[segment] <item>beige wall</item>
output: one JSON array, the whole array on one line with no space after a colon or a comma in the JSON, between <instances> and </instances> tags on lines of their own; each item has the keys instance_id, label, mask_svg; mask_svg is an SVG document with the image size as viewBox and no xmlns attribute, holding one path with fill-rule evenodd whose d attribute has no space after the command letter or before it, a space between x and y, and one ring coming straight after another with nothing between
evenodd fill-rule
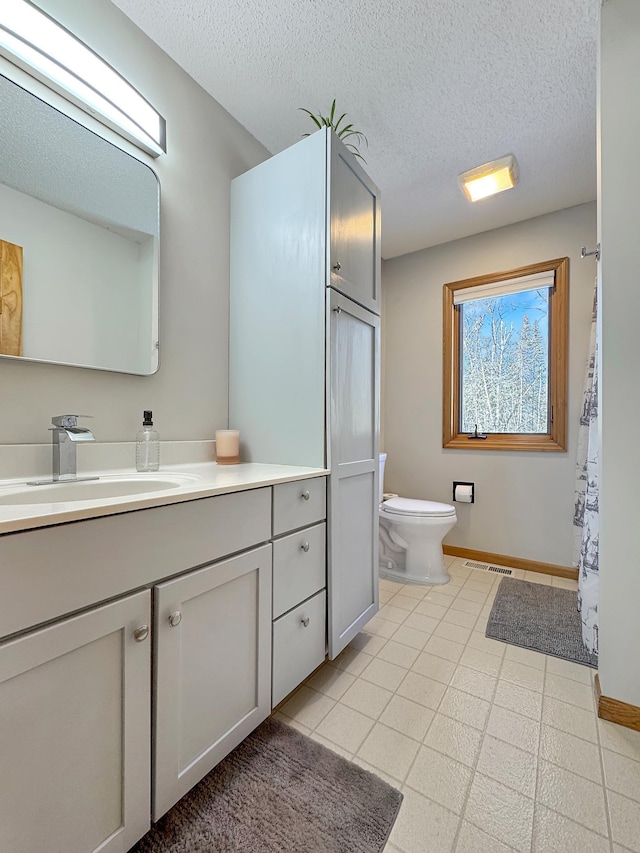
<instances>
[{"instance_id":1,"label":"beige wall","mask_svg":"<svg viewBox=\"0 0 640 853\"><path fill-rule=\"evenodd\" d=\"M160 371L152 377L128 376L92 370L0 360L0 390L3 402L0 423L0 444L47 442L51 415L70 411L95 415L92 427L99 441L133 441L144 408L153 408L156 424L162 439L211 439L216 428L227 426L228 408L229 188L231 179L267 157L268 152L108 0L39 0L38 5L74 32L123 74L166 117L168 153L154 161L139 153L156 171L161 181L160 330Z\"/></svg>"},{"instance_id":2,"label":"beige wall","mask_svg":"<svg viewBox=\"0 0 640 853\"><path fill-rule=\"evenodd\" d=\"M577 427L588 344L596 262L580 259L581 245L594 246L596 235L596 207L590 203L387 261L383 269L383 447L388 453L385 489L409 497L452 502L452 480L474 481L477 501L472 505L456 503L458 523L446 540L448 544L569 566L571 558L572 519ZM448 282L564 256L570 257L569 445L567 453L550 453L444 450L442 446L442 284Z\"/></svg>"}]
</instances>

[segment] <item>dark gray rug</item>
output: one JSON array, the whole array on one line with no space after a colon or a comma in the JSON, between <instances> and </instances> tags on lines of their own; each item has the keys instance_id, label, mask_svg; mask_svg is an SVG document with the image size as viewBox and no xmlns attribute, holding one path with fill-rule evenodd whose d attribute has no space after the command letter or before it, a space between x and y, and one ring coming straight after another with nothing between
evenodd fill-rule
<instances>
[{"instance_id":1,"label":"dark gray rug","mask_svg":"<svg viewBox=\"0 0 640 853\"><path fill-rule=\"evenodd\" d=\"M573 591L511 578L502 578L488 621L486 632L487 637L534 650L591 667L597 668L597 656L587 651L582 640L580 615L577 610L577 594Z\"/></svg>"},{"instance_id":2,"label":"dark gray rug","mask_svg":"<svg viewBox=\"0 0 640 853\"><path fill-rule=\"evenodd\" d=\"M403 795L382 780L279 721L269 718L162 818L130 853L309 853L381 853L396 819Z\"/></svg>"}]
</instances>

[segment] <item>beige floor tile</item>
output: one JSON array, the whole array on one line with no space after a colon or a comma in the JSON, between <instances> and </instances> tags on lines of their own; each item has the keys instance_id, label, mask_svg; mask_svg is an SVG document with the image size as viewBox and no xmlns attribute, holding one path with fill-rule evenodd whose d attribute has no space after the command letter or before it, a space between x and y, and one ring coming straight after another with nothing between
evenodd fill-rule
<instances>
[{"instance_id":1,"label":"beige floor tile","mask_svg":"<svg viewBox=\"0 0 640 853\"><path fill-rule=\"evenodd\" d=\"M494 838L488 835L478 828L464 820L460 828L455 853L512 853L514 848L506 846Z\"/></svg>"},{"instance_id":2,"label":"beige floor tile","mask_svg":"<svg viewBox=\"0 0 640 853\"><path fill-rule=\"evenodd\" d=\"M440 714L437 712L424 740L424 744L435 750L447 755L455 760L472 767L475 763L479 751L483 733L472 727Z\"/></svg>"},{"instance_id":3,"label":"beige floor tile","mask_svg":"<svg viewBox=\"0 0 640 853\"><path fill-rule=\"evenodd\" d=\"M606 835L608 831L605 810L604 790L602 786L540 758L539 763L537 799L542 804L599 834Z\"/></svg>"},{"instance_id":4,"label":"beige floor tile","mask_svg":"<svg viewBox=\"0 0 640 853\"><path fill-rule=\"evenodd\" d=\"M393 692L395 691L406 674L407 670L403 668L377 657L363 671L360 678L372 682L377 685Z\"/></svg>"},{"instance_id":5,"label":"beige floor tile","mask_svg":"<svg viewBox=\"0 0 640 853\"><path fill-rule=\"evenodd\" d=\"M484 700L488 701L492 700L497 680L496 678L479 671L458 664L456 668L450 683L451 686Z\"/></svg>"},{"instance_id":6,"label":"beige floor tile","mask_svg":"<svg viewBox=\"0 0 640 853\"><path fill-rule=\"evenodd\" d=\"M490 577L486 580L480 580L473 576L467 580L464 586L465 589L477 590L486 594L490 592L493 585L493 581Z\"/></svg>"},{"instance_id":7,"label":"beige floor tile","mask_svg":"<svg viewBox=\"0 0 640 853\"><path fill-rule=\"evenodd\" d=\"M575 851L581 853L609 853L609 840L595 833L540 804L536 804L534 823L533 844L532 853L571 853Z\"/></svg>"},{"instance_id":8,"label":"beige floor tile","mask_svg":"<svg viewBox=\"0 0 640 853\"><path fill-rule=\"evenodd\" d=\"M333 661L333 665L355 676L359 676L366 666L373 660L373 656L350 645L345 648L337 658Z\"/></svg>"},{"instance_id":9,"label":"beige floor tile","mask_svg":"<svg viewBox=\"0 0 640 853\"><path fill-rule=\"evenodd\" d=\"M395 633L398 628L398 623L383 618L378 614L369 621L366 626L366 631L369 633L384 639L389 639ZM403 612L405 617L407 612Z\"/></svg>"},{"instance_id":10,"label":"beige floor tile","mask_svg":"<svg viewBox=\"0 0 640 853\"><path fill-rule=\"evenodd\" d=\"M467 644L468 648L472 648L492 654L497 657L503 658L506 650L506 644L487 637L480 631L474 630Z\"/></svg>"},{"instance_id":11,"label":"beige floor tile","mask_svg":"<svg viewBox=\"0 0 640 853\"><path fill-rule=\"evenodd\" d=\"M483 607L481 603L466 600L456 597L450 606L449 609L468 613L477 617L481 614Z\"/></svg>"},{"instance_id":12,"label":"beige floor tile","mask_svg":"<svg viewBox=\"0 0 640 853\"><path fill-rule=\"evenodd\" d=\"M545 682L544 693L552 698L572 704L585 710L591 711L594 706L593 692L591 686L587 685L556 675L547 673Z\"/></svg>"},{"instance_id":13,"label":"beige floor tile","mask_svg":"<svg viewBox=\"0 0 640 853\"><path fill-rule=\"evenodd\" d=\"M376 655L386 643L387 639L367 632L368 631L362 631L350 642L350 647L354 648L357 650L364 651L372 656Z\"/></svg>"},{"instance_id":14,"label":"beige floor tile","mask_svg":"<svg viewBox=\"0 0 640 853\"><path fill-rule=\"evenodd\" d=\"M272 717L290 726L300 732L308 736L312 735L312 730L306 726L294 719L287 716L281 712L277 712L272 715Z\"/></svg>"},{"instance_id":15,"label":"beige floor tile","mask_svg":"<svg viewBox=\"0 0 640 853\"><path fill-rule=\"evenodd\" d=\"M505 660L510 660L527 665L539 670L545 670L545 655L539 652L529 649L523 648L508 643L505 655Z\"/></svg>"},{"instance_id":16,"label":"beige floor tile","mask_svg":"<svg viewBox=\"0 0 640 853\"><path fill-rule=\"evenodd\" d=\"M540 750L540 757L595 782L602 785L602 772L599 749L596 744L589 743L571 734L543 724L541 731Z\"/></svg>"},{"instance_id":17,"label":"beige floor tile","mask_svg":"<svg viewBox=\"0 0 640 853\"><path fill-rule=\"evenodd\" d=\"M553 587L571 590L577 592L578 588L578 584L576 580L558 577L552 577L552 585Z\"/></svg>"},{"instance_id":18,"label":"beige floor tile","mask_svg":"<svg viewBox=\"0 0 640 853\"><path fill-rule=\"evenodd\" d=\"M447 569L450 575L454 575L466 579L470 577L472 573L472 569L463 566L461 562L454 558L454 562L449 565Z\"/></svg>"},{"instance_id":19,"label":"beige floor tile","mask_svg":"<svg viewBox=\"0 0 640 853\"><path fill-rule=\"evenodd\" d=\"M506 742L486 734L483 740L476 770L532 799L535 798L537 765L537 758L534 754L521 750Z\"/></svg>"},{"instance_id":20,"label":"beige floor tile","mask_svg":"<svg viewBox=\"0 0 640 853\"><path fill-rule=\"evenodd\" d=\"M509 681L527 689L535 690L539 692L543 692L544 678L544 672L514 661L505 659L500 673L500 678Z\"/></svg>"},{"instance_id":21,"label":"beige floor tile","mask_svg":"<svg viewBox=\"0 0 640 853\"><path fill-rule=\"evenodd\" d=\"M554 699L545 694L543 701L542 722L560 729L588 741L595 743L597 739L596 717L593 711L586 711L568 703Z\"/></svg>"},{"instance_id":22,"label":"beige floor tile","mask_svg":"<svg viewBox=\"0 0 640 853\"><path fill-rule=\"evenodd\" d=\"M591 668L576 663L551 656L547 656L547 668L546 670L548 674L558 675L571 680L574 680L586 685L591 685Z\"/></svg>"},{"instance_id":23,"label":"beige floor tile","mask_svg":"<svg viewBox=\"0 0 640 853\"><path fill-rule=\"evenodd\" d=\"M436 712L424 706L398 695L393 695L379 718L380 722L418 741L422 741Z\"/></svg>"},{"instance_id":24,"label":"beige floor tile","mask_svg":"<svg viewBox=\"0 0 640 853\"><path fill-rule=\"evenodd\" d=\"M387 603L391 606L405 610L410 612L414 610L419 602L419 600L405 595L403 589L402 593L399 593L394 596Z\"/></svg>"},{"instance_id":25,"label":"beige floor tile","mask_svg":"<svg viewBox=\"0 0 640 853\"><path fill-rule=\"evenodd\" d=\"M490 708L490 703L468 693L449 687L446 692L439 707L438 712L482 731L486 724Z\"/></svg>"},{"instance_id":26,"label":"beige floor tile","mask_svg":"<svg viewBox=\"0 0 640 853\"><path fill-rule=\"evenodd\" d=\"M397 695L409 699L433 710L436 710L446 690L446 685L442 683L426 677L410 670L396 691Z\"/></svg>"},{"instance_id":27,"label":"beige floor tile","mask_svg":"<svg viewBox=\"0 0 640 853\"><path fill-rule=\"evenodd\" d=\"M432 636L426 644L424 649L427 653L435 655L451 661L457 664L460 659L465 648L462 644L440 637Z\"/></svg>"},{"instance_id":28,"label":"beige floor tile","mask_svg":"<svg viewBox=\"0 0 640 853\"><path fill-rule=\"evenodd\" d=\"M369 733L357 753L361 759L397 779L401 780L405 778L418 751L419 745L416 741L397 731L378 722Z\"/></svg>"},{"instance_id":29,"label":"beige floor tile","mask_svg":"<svg viewBox=\"0 0 640 853\"><path fill-rule=\"evenodd\" d=\"M381 606L387 603L394 597L394 593L386 590L380 589L379 592L379 602Z\"/></svg>"},{"instance_id":30,"label":"beige floor tile","mask_svg":"<svg viewBox=\"0 0 640 853\"><path fill-rule=\"evenodd\" d=\"M302 724L313 730L335 705L335 701L329 697L302 685L292 697L279 708L280 712Z\"/></svg>"},{"instance_id":31,"label":"beige floor tile","mask_svg":"<svg viewBox=\"0 0 640 853\"><path fill-rule=\"evenodd\" d=\"M433 636L437 636L463 645L466 644L471 634L471 628L461 626L444 621L440 622L433 632Z\"/></svg>"},{"instance_id":32,"label":"beige floor tile","mask_svg":"<svg viewBox=\"0 0 640 853\"><path fill-rule=\"evenodd\" d=\"M512 745L537 755L540 729L540 724L536 721L498 706L494 705L491 710L487 727L487 733Z\"/></svg>"},{"instance_id":33,"label":"beige floor tile","mask_svg":"<svg viewBox=\"0 0 640 853\"><path fill-rule=\"evenodd\" d=\"M422 650L426 644L430 636L430 634L408 627L406 624L399 627L394 636L394 641L408 646L415 649Z\"/></svg>"},{"instance_id":34,"label":"beige floor tile","mask_svg":"<svg viewBox=\"0 0 640 853\"><path fill-rule=\"evenodd\" d=\"M484 673L488 675L497 677L502 665L502 659L492 654L473 648L467 647L464 652L459 662L467 667Z\"/></svg>"},{"instance_id":35,"label":"beige floor tile","mask_svg":"<svg viewBox=\"0 0 640 853\"><path fill-rule=\"evenodd\" d=\"M412 649L411 647L395 642L395 640L389 640L378 655L378 658L385 661L409 670L420 653L417 649Z\"/></svg>"},{"instance_id":36,"label":"beige floor tile","mask_svg":"<svg viewBox=\"0 0 640 853\"><path fill-rule=\"evenodd\" d=\"M426 798L409 788L403 788L404 798L400 811L389 840L404 853L451 853L459 821L458 816L441 805Z\"/></svg>"},{"instance_id":37,"label":"beige floor tile","mask_svg":"<svg viewBox=\"0 0 640 853\"><path fill-rule=\"evenodd\" d=\"M600 739L602 747L636 760L640 761L640 732L636 731L602 720L598 720L598 725L600 733Z\"/></svg>"},{"instance_id":38,"label":"beige floor tile","mask_svg":"<svg viewBox=\"0 0 640 853\"><path fill-rule=\"evenodd\" d=\"M441 620L445 623L449 623L472 630L477 620L476 615L449 608L445 613Z\"/></svg>"},{"instance_id":39,"label":"beige floor tile","mask_svg":"<svg viewBox=\"0 0 640 853\"><path fill-rule=\"evenodd\" d=\"M534 801L492 779L476 772L473 780L465 814L467 820L504 843L523 853L529 853L532 837Z\"/></svg>"},{"instance_id":40,"label":"beige floor tile","mask_svg":"<svg viewBox=\"0 0 640 853\"><path fill-rule=\"evenodd\" d=\"M438 587L437 590L431 590L425 598L424 600L441 606L445 608L449 607L458 591L459 587L452 587L452 589L446 593L442 592L441 587Z\"/></svg>"},{"instance_id":41,"label":"beige floor tile","mask_svg":"<svg viewBox=\"0 0 640 853\"><path fill-rule=\"evenodd\" d=\"M377 776L397 790L400 790L401 786L400 780L398 780L385 773L381 770L360 759L356 754L349 760L371 773Z\"/></svg>"},{"instance_id":42,"label":"beige floor tile","mask_svg":"<svg viewBox=\"0 0 640 853\"><path fill-rule=\"evenodd\" d=\"M307 680L306 685L317 691L326 695L333 699L338 700L353 683L356 677L343 670L329 664L325 664Z\"/></svg>"},{"instance_id":43,"label":"beige floor tile","mask_svg":"<svg viewBox=\"0 0 640 853\"><path fill-rule=\"evenodd\" d=\"M407 617L408 613L406 609L395 606L389 603L381 607L378 614L378 617L373 617L386 620L395 624L402 624Z\"/></svg>"},{"instance_id":44,"label":"beige floor tile","mask_svg":"<svg viewBox=\"0 0 640 853\"><path fill-rule=\"evenodd\" d=\"M542 694L527 689L503 680L498 680L495 694L493 702L497 705L537 721L541 720L542 712L543 698Z\"/></svg>"},{"instance_id":45,"label":"beige floor tile","mask_svg":"<svg viewBox=\"0 0 640 853\"><path fill-rule=\"evenodd\" d=\"M406 780L406 785L416 790L423 795L458 814L461 814L466 798L473 771L469 768L436 751L423 746L420 750Z\"/></svg>"},{"instance_id":46,"label":"beige floor tile","mask_svg":"<svg viewBox=\"0 0 640 853\"><path fill-rule=\"evenodd\" d=\"M450 578L448 585L450 587L455 587L462 588L465 583L465 579L458 576L449 572Z\"/></svg>"},{"instance_id":47,"label":"beige floor tile","mask_svg":"<svg viewBox=\"0 0 640 853\"><path fill-rule=\"evenodd\" d=\"M536 583L551 586L552 584L552 577L548 575L542 573L536 572L525 571L525 576L523 579L532 583Z\"/></svg>"},{"instance_id":48,"label":"beige floor tile","mask_svg":"<svg viewBox=\"0 0 640 853\"><path fill-rule=\"evenodd\" d=\"M422 632L428 634L432 633L439 623L437 619L414 612L407 617L404 624L408 627Z\"/></svg>"},{"instance_id":49,"label":"beige floor tile","mask_svg":"<svg viewBox=\"0 0 640 853\"><path fill-rule=\"evenodd\" d=\"M608 796L613 840L635 853L640 853L640 810L637 802L614 792L609 792Z\"/></svg>"},{"instance_id":50,"label":"beige floor tile","mask_svg":"<svg viewBox=\"0 0 640 853\"><path fill-rule=\"evenodd\" d=\"M356 752L375 723L372 719L357 711L341 704L336 704L315 729L319 734L351 753Z\"/></svg>"},{"instance_id":51,"label":"beige floor tile","mask_svg":"<svg viewBox=\"0 0 640 853\"><path fill-rule=\"evenodd\" d=\"M479 591L463 588L458 594L457 599L474 602L479 604L484 605L487 599L487 594Z\"/></svg>"},{"instance_id":52,"label":"beige floor tile","mask_svg":"<svg viewBox=\"0 0 640 853\"><path fill-rule=\"evenodd\" d=\"M384 578L379 581L379 585L380 589L391 591L394 593L400 592L403 589L404 585L392 579Z\"/></svg>"},{"instance_id":53,"label":"beige floor tile","mask_svg":"<svg viewBox=\"0 0 640 853\"><path fill-rule=\"evenodd\" d=\"M316 732L310 732L309 737L318 743L324 746L334 752L340 755L348 760L352 760L353 754L351 751L344 749Z\"/></svg>"},{"instance_id":54,"label":"beige floor tile","mask_svg":"<svg viewBox=\"0 0 640 853\"><path fill-rule=\"evenodd\" d=\"M609 750L602 749L605 777L605 783L607 788L635 801L640 802L640 762L631 759Z\"/></svg>"},{"instance_id":55,"label":"beige floor tile","mask_svg":"<svg viewBox=\"0 0 640 853\"><path fill-rule=\"evenodd\" d=\"M428 592L430 588L429 586L418 584L406 584L403 588L400 594L414 599L418 601L422 600Z\"/></svg>"},{"instance_id":56,"label":"beige floor tile","mask_svg":"<svg viewBox=\"0 0 640 853\"><path fill-rule=\"evenodd\" d=\"M421 600L415 609L415 612L428 617L438 620L442 619L449 609L447 608L435 603L428 599Z\"/></svg>"},{"instance_id":57,"label":"beige floor tile","mask_svg":"<svg viewBox=\"0 0 640 853\"><path fill-rule=\"evenodd\" d=\"M375 719L379 717L393 695L392 692L362 679L357 679L353 685L347 689L340 701L349 707Z\"/></svg>"},{"instance_id":58,"label":"beige floor tile","mask_svg":"<svg viewBox=\"0 0 640 853\"><path fill-rule=\"evenodd\" d=\"M413 665L412 670L442 683L448 684L456 670L456 665L452 662L440 657L422 651L418 656Z\"/></svg>"}]
</instances>

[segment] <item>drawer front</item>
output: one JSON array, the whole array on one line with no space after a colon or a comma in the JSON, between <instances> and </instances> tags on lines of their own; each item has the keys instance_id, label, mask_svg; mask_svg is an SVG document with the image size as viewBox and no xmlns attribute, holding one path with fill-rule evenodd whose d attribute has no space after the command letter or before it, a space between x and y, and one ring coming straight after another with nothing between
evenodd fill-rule
<instances>
[{"instance_id":1,"label":"drawer front","mask_svg":"<svg viewBox=\"0 0 640 853\"><path fill-rule=\"evenodd\" d=\"M316 478L277 485L273 487L273 535L275 536L322 521L326 518L326 477Z\"/></svg>"},{"instance_id":2,"label":"drawer front","mask_svg":"<svg viewBox=\"0 0 640 853\"><path fill-rule=\"evenodd\" d=\"M273 661L272 706L275 707L315 669L325 660L325 592L322 591L306 602L273 623Z\"/></svg>"},{"instance_id":3,"label":"drawer front","mask_svg":"<svg viewBox=\"0 0 640 853\"><path fill-rule=\"evenodd\" d=\"M304 529L274 542L273 595L273 619L278 617L326 586L326 564L325 560L326 524L322 523L313 527Z\"/></svg>"}]
</instances>

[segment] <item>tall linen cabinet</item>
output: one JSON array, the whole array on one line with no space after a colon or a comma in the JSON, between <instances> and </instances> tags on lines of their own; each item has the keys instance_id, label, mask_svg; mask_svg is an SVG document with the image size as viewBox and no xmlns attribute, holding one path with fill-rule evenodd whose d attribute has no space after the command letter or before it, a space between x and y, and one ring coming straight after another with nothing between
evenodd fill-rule
<instances>
[{"instance_id":1,"label":"tall linen cabinet","mask_svg":"<svg viewBox=\"0 0 640 853\"><path fill-rule=\"evenodd\" d=\"M230 385L230 426L240 430L243 460L329 468L327 520L327 634L329 657L333 660L378 610L378 483L380 343L380 225L379 192L355 158L330 129L323 129L233 180L231 195Z\"/></svg>"}]
</instances>

